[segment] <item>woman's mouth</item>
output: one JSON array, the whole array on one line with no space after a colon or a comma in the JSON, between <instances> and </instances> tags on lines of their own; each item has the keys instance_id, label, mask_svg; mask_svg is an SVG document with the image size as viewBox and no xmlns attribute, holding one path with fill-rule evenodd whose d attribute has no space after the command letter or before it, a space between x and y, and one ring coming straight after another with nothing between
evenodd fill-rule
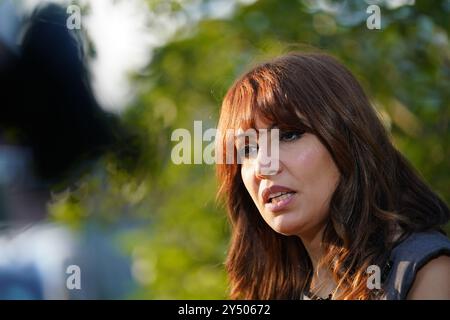
<instances>
[{"instance_id":1,"label":"woman's mouth","mask_svg":"<svg viewBox=\"0 0 450 320\"><path fill-rule=\"evenodd\" d=\"M264 205L266 208L273 212L277 212L280 211L289 205L293 199L295 195L295 192L289 192L270 199L272 200Z\"/></svg>"},{"instance_id":2,"label":"woman's mouth","mask_svg":"<svg viewBox=\"0 0 450 320\"><path fill-rule=\"evenodd\" d=\"M274 186L265 189L262 194L264 203L264 206L268 209L273 212L277 212L282 210L290 204L294 198L296 192L288 188L280 186Z\"/></svg>"}]
</instances>

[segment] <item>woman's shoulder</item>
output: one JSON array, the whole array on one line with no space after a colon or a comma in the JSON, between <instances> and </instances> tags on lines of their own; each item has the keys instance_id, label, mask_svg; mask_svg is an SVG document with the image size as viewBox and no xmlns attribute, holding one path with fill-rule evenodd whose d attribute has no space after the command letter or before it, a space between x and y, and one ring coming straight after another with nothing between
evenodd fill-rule
<instances>
[{"instance_id":1,"label":"woman's shoulder","mask_svg":"<svg viewBox=\"0 0 450 320\"><path fill-rule=\"evenodd\" d=\"M385 299L406 299L408 293L412 286L418 272L423 266L433 259L443 255L450 255L450 239L444 233L433 230L434 231L414 232L406 236L398 243L393 248L390 255L390 271L387 279L384 285Z\"/></svg>"},{"instance_id":2,"label":"woman's shoulder","mask_svg":"<svg viewBox=\"0 0 450 320\"><path fill-rule=\"evenodd\" d=\"M412 286L407 295L407 299L419 300L440 299L450 300L450 255L442 255L433 259L420 268L420 269L417 273Z\"/></svg>"},{"instance_id":3,"label":"woman's shoulder","mask_svg":"<svg viewBox=\"0 0 450 320\"><path fill-rule=\"evenodd\" d=\"M419 232L411 233L403 238L400 242L395 245L391 253L391 260L404 260L414 262L413 260L425 256L432 254L440 250L446 250L450 249L450 239L442 232L435 230Z\"/></svg>"}]
</instances>

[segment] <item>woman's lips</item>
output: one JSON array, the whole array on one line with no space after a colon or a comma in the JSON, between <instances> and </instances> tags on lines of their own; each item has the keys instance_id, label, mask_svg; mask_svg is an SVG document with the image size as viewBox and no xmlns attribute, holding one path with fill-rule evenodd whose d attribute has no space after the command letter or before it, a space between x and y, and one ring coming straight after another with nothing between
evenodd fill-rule
<instances>
[{"instance_id":1,"label":"woman's lips","mask_svg":"<svg viewBox=\"0 0 450 320\"><path fill-rule=\"evenodd\" d=\"M293 190L287 187L279 185L273 185L264 189L261 195L262 200L265 207L266 208L273 212L276 212L282 210L288 206L294 198L296 192Z\"/></svg>"},{"instance_id":2,"label":"woman's lips","mask_svg":"<svg viewBox=\"0 0 450 320\"><path fill-rule=\"evenodd\" d=\"M290 193L288 193L283 196L283 199L275 201L265 203L265 208L273 212L278 212L286 208L294 199L296 195L295 191Z\"/></svg>"}]
</instances>

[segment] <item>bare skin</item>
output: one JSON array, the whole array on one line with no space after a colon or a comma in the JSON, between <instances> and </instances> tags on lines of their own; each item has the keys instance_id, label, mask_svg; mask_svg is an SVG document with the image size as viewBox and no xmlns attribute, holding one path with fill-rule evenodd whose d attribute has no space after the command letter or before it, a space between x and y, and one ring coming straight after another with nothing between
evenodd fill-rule
<instances>
[{"instance_id":1,"label":"bare skin","mask_svg":"<svg viewBox=\"0 0 450 320\"><path fill-rule=\"evenodd\" d=\"M430 261L421 268L416 275L415 280L408 294L407 299L410 300L427 300L431 299L442 300L450 300L450 257L442 255Z\"/></svg>"},{"instance_id":2,"label":"bare skin","mask_svg":"<svg viewBox=\"0 0 450 320\"><path fill-rule=\"evenodd\" d=\"M273 230L285 235L295 235L301 238L311 260L314 272L311 281L311 292L320 297L325 298L331 293L335 293L337 285L326 266L319 268L318 264L323 254L321 240L329 213L329 202L339 180L340 174L330 154L315 135L301 132L280 132L279 170L271 174L263 174L261 169L264 164L256 146L248 146L255 151L244 159L241 168L241 175L245 186L257 207L262 217ZM432 260L420 269L409 293L407 299L450 299L450 257L442 256ZM275 185L281 186L288 189L287 199L288 204L276 211L263 196L265 189L269 189ZM257 122L257 129L263 129L272 128L271 124ZM236 141L236 146L238 150L244 147L245 141ZM395 230L396 236L400 235L400 230Z\"/></svg>"},{"instance_id":3,"label":"bare skin","mask_svg":"<svg viewBox=\"0 0 450 320\"><path fill-rule=\"evenodd\" d=\"M317 264L322 255L321 244L321 239L328 216L329 202L338 182L340 174L329 152L315 135L309 133L293 132L280 132L279 169L275 174L265 175L261 173L262 162L260 158L260 153L256 152L245 159L241 167L241 175L245 185L263 218L272 229L284 235L296 235L300 237L310 257L315 271L312 277L311 287L316 295L327 297L336 287L329 270L323 269L317 270ZM262 196L264 190L275 185L285 187L294 192L289 195L289 204L279 211L274 211ZM258 129L270 128L271 124L257 123ZM237 149L243 148L246 141L236 141Z\"/></svg>"}]
</instances>

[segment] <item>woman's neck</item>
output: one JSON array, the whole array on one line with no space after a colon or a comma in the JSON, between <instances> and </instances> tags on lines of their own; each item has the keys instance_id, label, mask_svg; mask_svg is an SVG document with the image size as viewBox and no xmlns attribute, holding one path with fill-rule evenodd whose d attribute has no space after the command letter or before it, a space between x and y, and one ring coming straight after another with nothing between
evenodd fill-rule
<instances>
[{"instance_id":1,"label":"woman's neck","mask_svg":"<svg viewBox=\"0 0 450 320\"><path fill-rule=\"evenodd\" d=\"M323 255L322 239L325 227L324 225L318 229L310 232L299 235L300 238L309 256L313 266L313 270L316 270L319 262Z\"/></svg>"},{"instance_id":2,"label":"woman's neck","mask_svg":"<svg viewBox=\"0 0 450 320\"><path fill-rule=\"evenodd\" d=\"M312 269L313 271L310 284L310 291L313 291L315 295L326 298L329 294L335 290L336 284L329 269L325 267L320 265L320 261L324 254L322 243L322 239L325 228L325 224L319 230L305 234L300 235L302 242L309 256L312 263Z\"/></svg>"}]
</instances>

